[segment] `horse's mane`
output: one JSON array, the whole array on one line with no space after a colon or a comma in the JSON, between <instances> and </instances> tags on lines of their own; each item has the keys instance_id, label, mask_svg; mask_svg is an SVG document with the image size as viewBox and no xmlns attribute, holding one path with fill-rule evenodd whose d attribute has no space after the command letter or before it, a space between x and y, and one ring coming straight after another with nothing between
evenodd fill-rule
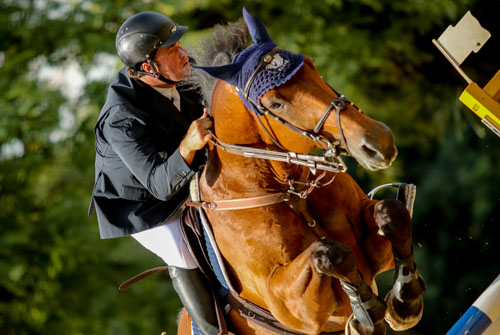
<instances>
[{"instance_id":1,"label":"horse's mane","mask_svg":"<svg viewBox=\"0 0 500 335\"><path fill-rule=\"evenodd\" d=\"M229 23L228 25L217 25L211 29L209 36L200 39L198 45L188 49L189 53L197 66L219 66L231 63L233 56L240 52L248 46L250 37L247 26L243 21ZM218 79L210 76L204 72L193 68L192 75L187 79L182 82L182 87L188 87L199 92L203 98L203 102L205 106L210 106L212 94L216 83Z\"/></svg>"}]
</instances>

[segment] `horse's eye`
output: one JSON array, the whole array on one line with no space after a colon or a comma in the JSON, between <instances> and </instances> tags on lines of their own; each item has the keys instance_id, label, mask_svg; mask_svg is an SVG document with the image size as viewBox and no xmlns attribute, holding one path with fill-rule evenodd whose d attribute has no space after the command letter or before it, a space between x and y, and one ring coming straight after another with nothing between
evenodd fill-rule
<instances>
[{"instance_id":1,"label":"horse's eye","mask_svg":"<svg viewBox=\"0 0 500 335\"><path fill-rule=\"evenodd\" d=\"M272 110L276 111L280 109L284 106L282 103L276 102L274 102L268 107Z\"/></svg>"}]
</instances>

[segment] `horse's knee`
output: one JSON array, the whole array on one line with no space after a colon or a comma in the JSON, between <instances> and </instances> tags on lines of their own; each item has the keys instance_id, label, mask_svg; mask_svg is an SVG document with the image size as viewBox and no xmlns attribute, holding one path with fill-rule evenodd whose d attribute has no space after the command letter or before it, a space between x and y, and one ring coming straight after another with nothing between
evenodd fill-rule
<instances>
[{"instance_id":1,"label":"horse's knee","mask_svg":"<svg viewBox=\"0 0 500 335\"><path fill-rule=\"evenodd\" d=\"M321 240L314 242L311 246L311 260L317 272L331 276L344 276L354 270L355 265L354 256L350 248L330 238L322 238Z\"/></svg>"},{"instance_id":2,"label":"horse's knee","mask_svg":"<svg viewBox=\"0 0 500 335\"><path fill-rule=\"evenodd\" d=\"M404 204L398 200L382 200L377 202L374 208L374 215L375 221L380 228L379 233L386 236L391 242L404 242L411 238L411 218L409 213Z\"/></svg>"}]
</instances>

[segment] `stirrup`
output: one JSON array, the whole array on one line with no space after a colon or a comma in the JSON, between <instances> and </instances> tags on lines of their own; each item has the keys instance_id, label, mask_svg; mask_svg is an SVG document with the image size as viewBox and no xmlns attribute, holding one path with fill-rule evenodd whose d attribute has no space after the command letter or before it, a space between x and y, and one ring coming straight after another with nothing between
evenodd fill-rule
<instances>
[{"instance_id":1,"label":"stirrup","mask_svg":"<svg viewBox=\"0 0 500 335\"><path fill-rule=\"evenodd\" d=\"M412 282L413 281L417 281L421 284L422 288L422 292L426 290L425 283L421 275L416 266L415 261L415 256L413 252L409 257L402 259L395 256L394 257L396 269L395 281L393 287L393 294L397 300L403 303L404 301L402 294L404 285ZM413 267L414 271L410 270L411 267ZM407 274L403 273L407 272Z\"/></svg>"},{"instance_id":2,"label":"stirrup","mask_svg":"<svg viewBox=\"0 0 500 335\"><path fill-rule=\"evenodd\" d=\"M357 288L353 285L340 280L340 284L344 291L349 297L352 310L355 317L362 325L371 329L375 327L372 319L368 311L370 309L377 305L378 301L377 297L374 295L371 289L363 280L359 288ZM363 302L361 298L361 294L365 293L369 292L371 296L368 300Z\"/></svg>"}]
</instances>

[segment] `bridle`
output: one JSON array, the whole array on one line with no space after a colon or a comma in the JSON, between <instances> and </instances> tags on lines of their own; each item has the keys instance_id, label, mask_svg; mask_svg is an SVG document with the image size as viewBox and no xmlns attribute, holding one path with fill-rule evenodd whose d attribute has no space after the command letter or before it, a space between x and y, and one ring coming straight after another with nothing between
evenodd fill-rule
<instances>
[{"instance_id":1,"label":"bridle","mask_svg":"<svg viewBox=\"0 0 500 335\"><path fill-rule=\"evenodd\" d=\"M236 87L236 91L242 94L245 100L248 101L260 125L271 139L282 151L276 151L245 146L224 143L213 134L213 138L212 143L224 151L248 157L279 161L308 167L314 175L317 169L333 172L347 172L347 167L339 154L349 154L349 150L340 121L340 113L346 109L346 104L350 104L359 110L356 106L342 95L338 94L331 86L327 84L338 97L333 99L311 132L297 127L274 113L266 107L255 101L248 95L253 82L258 73L271 63L274 56L281 48L276 47L262 56L259 64L255 69L248 80L244 89ZM301 154L290 151L280 144L277 138L269 132L262 122L259 117L259 112L274 119L281 124L315 142L319 145L328 148L322 155L312 154ZM339 131L340 140L331 141L319 134L329 116L335 109L337 126Z\"/></svg>"},{"instance_id":2,"label":"bridle","mask_svg":"<svg viewBox=\"0 0 500 335\"><path fill-rule=\"evenodd\" d=\"M314 189L325 186L332 183L338 172L347 172L347 167L339 154L350 154L340 122L340 113L346 109L346 103L350 104L360 111L354 104L338 93L329 85L332 90L338 97L333 99L311 132L301 129L278 116L264 106L254 101L249 95L250 88L257 74L269 64L280 48L276 47L262 57L260 62L248 80L243 91L243 96L250 104L253 112L260 125L271 139L282 151L278 151L226 143L217 138L214 133L210 131L212 136L211 143L223 151L242 156L283 162L308 167L314 176L319 169L324 171L312 180L287 179L283 180L276 179L279 183L288 185L287 191L263 195L251 198L247 198L224 200L218 200L209 202L203 201L189 201L185 203L189 206L200 207L213 210L238 210L272 205L278 203L285 202L295 211L305 218L310 227L316 227L316 222L308 213L307 206L301 209L295 209L293 204L298 199L305 200ZM322 155L308 154L301 154L289 151L279 143L278 139L269 132L260 119L257 111L274 119L283 125L315 142L329 148ZM335 109L337 125L341 140L330 141L319 133L327 119L331 114ZM325 182L321 181L326 176L326 171L333 172L332 178ZM242 90L238 87L235 87L239 94Z\"/></svg>"},{"instance_id":3,"label":"bridle","mask_svg":"<svg viewBox=\"0 0 500 335\"><path fill-rule=\"evenodd\" d=\"M267 206L284 202L293 210L304 218L309 226L315 229L319 229L303 202L315 188L319 188L332 183L338 173L347 171L347 167L339 154L350 154L340 122L340 113L346 109L346 103L350 104L360 112L362 111L343 96L337 93L331 86L327 84L337 96L330 103L326 110L316 124L312 131L301 129L275 114L263 105L254 101L249 95L250 88L257 74L273 61L274 55L281 49L277 47L262 56L259 64L251 75L245 86L244 90L236 86L237 92L242 94L244 99L249 102L251 109L260 125L271 139L282 151L255 148L253 147L226 143L217 138L214 133L210 131L212 136L211 143L223 151L246 157L278 161L308 167L312 174L316 175L317 170L324 170L311 180L289 179L282 180L276 179L279 183L287 185L288 189L284 192L266 194L255 197L224 200L206 201L189 201L185 203L189 206L199 207L212 210L236 210ZM321 146L329 148L322 155L314 154L301 154L290 151L280 144L277 138L271 134L259 118L259 112L274 119L283 125L315 142ZM329 116L335 109L336 121L340 136L340 140L331 141L319 134ZM322 180L326 175L326 171L334 172L328 181L324 182Z\"/></svg>"}]
</instances>

